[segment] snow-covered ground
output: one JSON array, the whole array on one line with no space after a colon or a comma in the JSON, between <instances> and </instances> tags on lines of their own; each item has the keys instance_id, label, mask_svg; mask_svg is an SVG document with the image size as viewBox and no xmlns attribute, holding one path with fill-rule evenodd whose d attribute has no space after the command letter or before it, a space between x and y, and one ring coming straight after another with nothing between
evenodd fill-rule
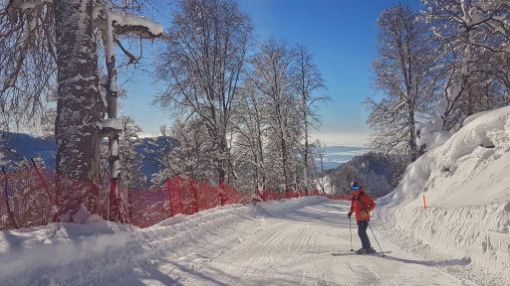
<instances>
[{"instance_id":1,"label":"snow-covered ground","mask_svg":"<svg viewBox=\"0 0 510 286\"><path fill-rule=\"evenodd\" d=\"M479 272L492 274L492 285L510 285L510 106L500 109L475 115L465 121L465 126L445 142L425 154L409 167L399 187L392 193L379 201L380 205L385 204L380 214L394 237L404 237L403 244L418 246L423 255L467 257ZM426 198L428 208L422 209L423 194Z\"/></svg>"},{"instance_id":2,"label":"snow-covered ground","mask_svg":"<svg viewBox=\"0 0 510 286\"><path fill-rule=\"evenodd\" d=\"M479 281L486 281L485 276L473 276L469 258L452 254L448 257L424 259L411 254L383 236L380 231L384 227L374 220L375 229L384 250L391 251L386 257L354 255L351 251L349 221L346 217L348 203L312 197L260 204L256 207L236 205L213 209L189 216L181 216L169 219L153 227L142 229L99 221L84 225L61 224L15 231L0 232L0 285L480 285ZM353 227L354 247L359 248L359 242Z\"/></svg>"}]
</instances>

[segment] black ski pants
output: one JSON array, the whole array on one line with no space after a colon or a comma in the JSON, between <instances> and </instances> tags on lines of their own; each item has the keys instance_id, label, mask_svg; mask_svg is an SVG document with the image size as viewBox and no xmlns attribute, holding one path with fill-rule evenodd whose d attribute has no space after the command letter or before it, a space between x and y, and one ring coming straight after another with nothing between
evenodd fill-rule
<instances>
[{"instance_id":1,"label":"black ski pants","mask_svg":"<svg viewBox=\"0 0 510 286\"><path fill-rule=\"evenodd\" d=\"M371 244L369 238L367 234L367 230L369 222L370 221L357 221L358 227L358 234L360 239L362 243L362 248L367 250L370 249L371 249Z\"/></svg>"}]
</instances>

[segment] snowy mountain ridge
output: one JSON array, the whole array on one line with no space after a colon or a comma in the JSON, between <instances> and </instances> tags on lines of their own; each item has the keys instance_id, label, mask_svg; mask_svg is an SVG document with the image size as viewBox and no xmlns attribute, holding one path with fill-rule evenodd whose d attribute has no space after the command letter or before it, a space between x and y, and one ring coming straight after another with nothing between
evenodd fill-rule
<instances>
[{"instance_id":1,"label":"snowy mountain ridge","mask_svg":"<svg viewBox=\"0 0 510 286\"><path fill-rule=\"evenodd\" d=\"M507 280L510 279L510 208L510 177L507 172L510 168L510 106L476 115L466 120L464 127L454 134L443 144L429 151L408 167L404 176L398 187L390 194L379 200L379 205L383 205L380 215L389 228L394 230L395 236L403 235L412 237L418 244L423 245L437 255L454 254L466 257L481 269ZM423 209L424 197L427 208Z\"/></svg>"},{"instance_id":2,"label":"snowy mountain ridge","mask_svg":"<svg viewBox=\"0 0 510 286\"><path fill-rule=\"evenodd\" d=\"M9 161L14 162L26 161L29 162L31 158L35 158L40 157L44 162L47 168L54 169L55 165L56 145L53 138L44 138L33 136L29 134L8 132L3 132L1 136L4 140L5 148L13 151L7 154L5 159L7 163L7 170L9 170ZM142 175L147 180L146 185L140 187L147 187L151 184L149 181L153 174L159 172L162 167L159 162L158 159L178 145L177 139L169 136L159 136L155 137L147 137L135 139L134 146L135 151L143 158L140 164Z\"/></svg>"}]
</instances>

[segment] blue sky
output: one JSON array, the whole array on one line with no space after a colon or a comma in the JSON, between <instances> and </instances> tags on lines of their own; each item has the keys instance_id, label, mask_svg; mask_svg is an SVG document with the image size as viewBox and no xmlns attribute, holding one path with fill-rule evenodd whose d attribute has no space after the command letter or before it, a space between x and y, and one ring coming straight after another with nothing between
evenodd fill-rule
<instances>
[{"instance_id":1,"label":"blue sky","mask_svg":"<svg viewBox=\"0 0 510 286\"><path fill-rule=\"evenodd\" d=\"M323 93L330 96L332 100L320 108L322 123L321 129L314 133L315 137L325 141L329 145L340 145L361 146L367 143L368 128L365 122L368 113L363 104L365 98L376 93L371 84L371 64L377 54L377 32L376 21L381 11L391 6L402 2L414 7L419 7L419 0L396 1L388 0L238 0L241 9L251 17L255 27L255 32L259 42L269 38L285 39L289 44L301 44L307 47L313 54L316 62L323 75L327 88ZM123 101L123 113L134 117L148 135L158 135L159 127L164 124L171 125L170 113L150 104L155 96L164 86L155 82L150 72L137 72L123 86L127 90L128 98ZM150 71L157 56L158 44L149 44L145 49L145 59L142 67ZM163 11L172 7L168 6L156 12L156 17L164 26L168 26L170 22Z\"/></svg>"}]
</instances>

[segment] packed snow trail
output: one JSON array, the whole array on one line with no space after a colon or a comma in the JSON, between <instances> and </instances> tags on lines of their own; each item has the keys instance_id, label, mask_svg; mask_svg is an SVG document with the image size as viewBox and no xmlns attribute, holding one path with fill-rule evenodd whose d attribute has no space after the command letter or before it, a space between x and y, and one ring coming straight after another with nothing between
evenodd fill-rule
<instances>
[{"instance_id":1,"label":"packed snow trail","mask_svg":"<svg viewBox=\"0 0 510 286\"><path fill-rule=\"evenodd\" d=\"M243 238L241 243L237 244L221 255L211 260L206 259L201 263L197 264L194 272L181 282L186 285L389 285L462 285L461 281L441 271L438 267L444 264L466 263L462 260L454 261L424 261L405 254L393 245L383 240L382 244L393 252L385 257L356 255L350 252L349 222L345 215L348 210L347 204L334 201L324 201L319 204L308 206L287 214L273 215L267 213L265 218L260 219L251 234ZM359 245L354 224L353 231L355 249Z\"/></svg>"},{"instance_id":2,"label":"packed snow trail","mask_svg":"<svg viewBox=\"0 0 510 286\"><path fill-rule=\"evenodd\" d=\"M438 261L423 261L406 254L395 246L383 239L380 244L392 252L384 258L375 256L359 256L350 252L349 222L345 215L348 209L347 204L335 201L320 201L320 203L307 206L287 213L283 210L258 208L259 213L256 219L246 221L237 226L235 233L240 234L234 243L227 238L218 240L218 245L205 245L184 257L170 254L164 258L155 260L158 265L158 276L169 274L174 277L174 284L193 285L413 285L464 285L461 281L441 271L440 266L448 264L466 264L464 260ZM140 278L135 275L114 283L111 285L139 285ZM159 285L172 284L170 280L158 280L157 276L142 282L151 285ZM359 246L355 226L353 222L353 232L355 247Z\"/></svg>"},{"instance_id":3,"label":"packed snow trail","mask_svg":"<svg viewBox=\"0 0 510 286\"><path fill-rule=\"evenodd\" d=\"M100 221L86 226L66 225L56 225L17 231L3 232L0 238L0 285L114 285L118 286L143 285L380 285L479 285L464 279L456 278L446 271L450 267L469 267L469 261L464 259L432 260L419 259L408 254L376 232L385 251L392 251L385 257L357 255L350 252L349 221L346 216L348 203L328 200L321 198L305 198L279 202L263 203L256 207L236 205L209 210L190 216L177 216L145 230ZM353 235L354 249L360 247L353 221ZM373 245L377 246L369 231Z\"/></svg>"}]
</instances>

